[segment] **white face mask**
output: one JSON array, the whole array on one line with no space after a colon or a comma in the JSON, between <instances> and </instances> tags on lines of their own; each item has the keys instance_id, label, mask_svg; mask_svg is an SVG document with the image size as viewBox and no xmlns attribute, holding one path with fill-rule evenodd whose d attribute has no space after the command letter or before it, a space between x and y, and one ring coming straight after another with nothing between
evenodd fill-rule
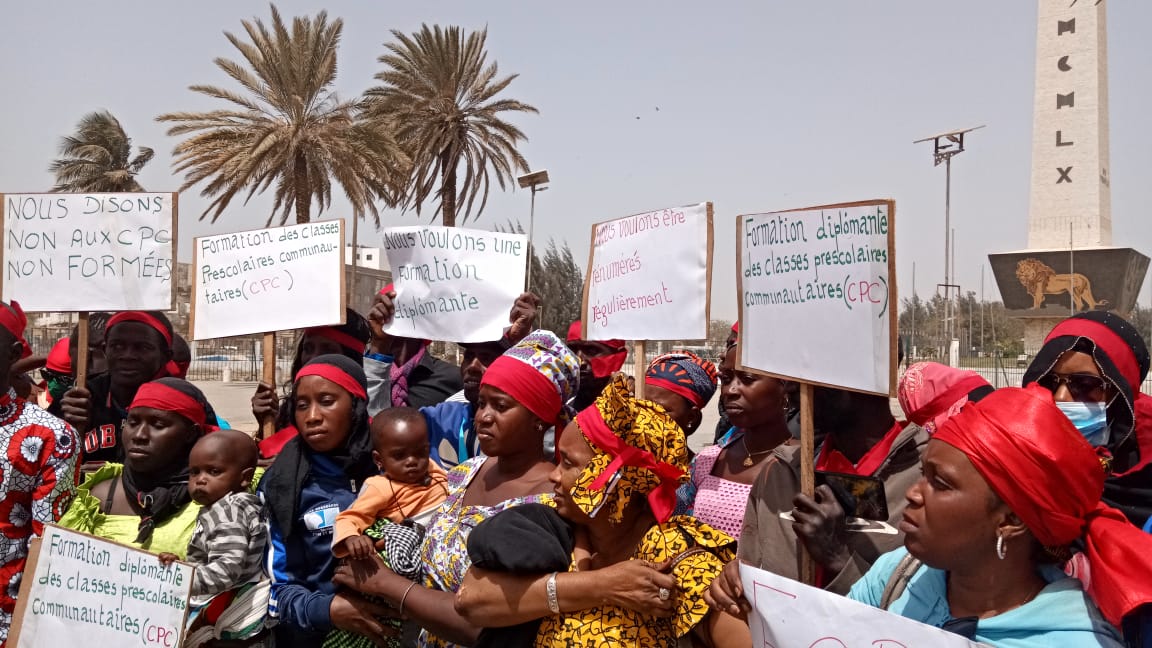
<instances>
[{"instance_id":1,"label":"white face mask","mask_svg":"<svg viewBox=\"0 0 1152 648\"><path fill-rule=\"evenodd\" d=\"M1087 402L1071 401L1069 402L1056 402L1056 404L1093 447L1104 446L1108 441L1110 436L1107 419L1107 404L1103 402Z\"/></svg>"}]
</instances>

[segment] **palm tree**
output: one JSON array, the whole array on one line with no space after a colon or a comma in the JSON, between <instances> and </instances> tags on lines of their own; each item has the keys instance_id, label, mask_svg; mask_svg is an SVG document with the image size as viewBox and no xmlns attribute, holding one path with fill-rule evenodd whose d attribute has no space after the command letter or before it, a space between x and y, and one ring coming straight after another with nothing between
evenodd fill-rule
<instances>
[{"instance_id":1,"label":"palm tree","mask_svg":"<svg viewBox=\"0 0 1152 648\"><path fill-rule=\"evenodd\" d=\"M132 158L131 139L126 135L119 121L109 112L105 110L86 114L79 123L75 134L63 137L59 148L60 157L53 161L49 169L57 177L53 192L91 193L96 192L144 192L135 176L155 156L152 148L138 147L138 154Z\"/></svg>"},{"instance_id":2,"label":"palm tree","mask_svg":"<svg viewBox=\"0 0 1152 648\"><path fill-rule=\"evenodd\" d=\"M478 194L481 199L476 215L482 213L488 197L491 171L501 189L512 182L515 172L528 170L523 156L516 149L517 142L528 139L518 128L500 118L503 112L539 113L535 107L516 100L496 98L518 75L497 78L497 63L488 63L485 50L486 30L466 34L459 27L424 26L411 36L392 30L396 42L386 45L387 52L378 59L386 68L375 77L384 84L369 90L366 95L373 101L376 114L391 123L397 138L411 157L413 165L404 208L415 208L417 215L439 181L439 207L444 226L455 226L459 207L464 204L463 221L468 220ZM463 162L462 182L457 176Z\"/></svg>"},{"instance_id":3,"label":"palm tree","mask_svg":"<svg viewBox=\"0 0 1152 648\"><path fill-rule=\"evenodd\" d=\"M316 201L321 214L330 204L333 179L341 186L357 218L369 212L379 226L379 214L375 200L396 206L407 169L408 159L388 132L386 123L366 118L364 101L341 101L332 90L337 71L337 48L342 32L342 19L329 22L325 11L313 18L294 17L289 31L274 4L270 27L258 19L243 21L250 43L225 31L226 38L239 50L247 65L219 57L214 63L247 92L240 93L210 85L192 85L191 90L232 104L226 108L207 112L179 112L160 115L158 121L174 123L169 136L190 135L174 148L174 169L186 173L182 191L204 181L202 196L214 198L201 217L210 215L214 223L238 193L247 190L245 201L275 184L274 201L268 224L279 214L280 225L285 223L294 209L297 224L310 222L312 201Z\"/></svg>"}]
</instances>

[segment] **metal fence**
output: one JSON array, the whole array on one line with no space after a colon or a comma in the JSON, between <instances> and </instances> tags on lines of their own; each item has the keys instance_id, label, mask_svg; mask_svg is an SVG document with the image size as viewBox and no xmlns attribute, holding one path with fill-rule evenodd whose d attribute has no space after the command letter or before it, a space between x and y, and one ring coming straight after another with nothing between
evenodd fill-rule
<instances>
[{"instance_id":1,"label":"metal fence","mask_svg":"<svg viewBox=\"0 0 1152 648\"><path fill-rule=\"evenodd\" d=\"M958 361L959 368L973 370L980 374L991 384L996 388L1008 386L1021 386L1024 373L1035 357L1035 351L1008 357L997 355L979 355L961 356ZM1152 395L1152 377L1148 377L1140 386L1142 393ZM922 361L940 361L936 358L905 358L906 364Z\"/></svg>"}]
</instances>

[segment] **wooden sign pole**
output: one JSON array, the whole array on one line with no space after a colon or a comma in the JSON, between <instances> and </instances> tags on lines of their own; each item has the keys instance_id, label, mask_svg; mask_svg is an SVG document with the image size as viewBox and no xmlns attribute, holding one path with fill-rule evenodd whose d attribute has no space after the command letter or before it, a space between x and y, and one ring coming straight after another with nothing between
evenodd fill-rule
<instances>
[{"instance_id":1,"label":"wooden sign pole","mask_svg":"<svg viewBox=\"0 0 1152 648\"><path fill-rule=\"evenodd\" d=\"M801 460L800 464L801 492L809 497L814 497L815 483L814 457L815 453L814 411L813 400L814 389L812 383L800 383L801 446L800 450ZM816 572L815 563L804 544L798 543L800 547L800 581L806 584L816 586L815 579Z\"/></svg>"},{"instance_id":2,"label":"wooden sign pole","mask_svg":"<svg viewBox=\"0 0 1152 648\"><path fill-rule=\"evenodd\" d=\"M263 336L262 350L263 366L262 380L276 389L276 365L275 332L266 332ZM258 439L265 439L275 434L276 418L275 415L262 420Z\"/></svg>"},{"instance_id":3,"label":"wooden sign pole","mask_svg":"<svg viewBox=\"0 0 1152 648\"><path fill-rule=\"evenodd\" d=\"M638 340L634 342L634 367L635 395L637 399L645 399L645 387L644 378L646 371L646 340Z\"/></svg>"},{"instance_id":4,"label":"wooden sign pole","mask_svg":"<svg viewBox=\"0 0 1152 648\"><path fill-rule=\"evenodd\" d=\"M75 387L82 389L86 388L86 382L88 370L89 344L89 312L84 311L78 313L78 334L76 342L77 355L76 359L75 382Z\"/></svg>"}]
</instances>

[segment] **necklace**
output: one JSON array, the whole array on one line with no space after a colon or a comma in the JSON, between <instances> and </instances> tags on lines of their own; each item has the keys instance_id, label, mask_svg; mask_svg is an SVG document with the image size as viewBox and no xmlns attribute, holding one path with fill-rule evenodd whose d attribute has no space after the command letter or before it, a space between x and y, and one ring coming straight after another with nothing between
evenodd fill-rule
<instances>
[{"instance_id":1,"label":"necklace","mask_svg":"<svg viewBox=\"0 0 1152 648\"><path fill-rule=\"evenodd\" d=\"M759 456L772 452L773 449L766 450L754 453L749 450L744 437L741 437L741 443L746 454L746 456L742 463L743 467L750 467L754 465L754 461L753 458Z\"/></svg>"}]
</instances>

